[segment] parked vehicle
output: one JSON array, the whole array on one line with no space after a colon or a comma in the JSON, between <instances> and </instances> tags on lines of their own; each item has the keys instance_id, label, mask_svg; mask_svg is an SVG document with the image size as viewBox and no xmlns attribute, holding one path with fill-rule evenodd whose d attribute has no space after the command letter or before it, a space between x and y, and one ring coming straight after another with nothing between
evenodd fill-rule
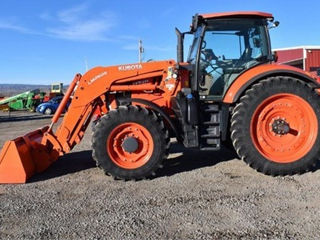
<instances>
[{"instance_id":1,"label":"parked vehicle","mask_svg":"<svg viewBox=\"0 0 320 240\"><path fill-rule=\"evenodd\" d=\"M57 109L60 103L63 98L63 96L59 96L54 98L53 98L47 102L40 104L36 109L36 111L43 114L50 115L56 112Z\"/></svg>"}]
</instances>

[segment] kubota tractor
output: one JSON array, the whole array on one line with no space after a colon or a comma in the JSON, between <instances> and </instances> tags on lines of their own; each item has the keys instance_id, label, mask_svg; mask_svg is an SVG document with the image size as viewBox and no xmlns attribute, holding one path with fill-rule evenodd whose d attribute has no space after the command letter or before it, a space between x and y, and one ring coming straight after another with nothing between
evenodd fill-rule
<instances>
[{"instance_id":1,"label":"kubota tractor","mask_svg":"<svg viewBox=\"0 0 320 240\"><path fill-rule=\"evenodd\" d=\"M231 12L226 13L194 15L189 33L181 33L177 29L178 43L178 61L172 60L105 67L95 67L83 75L76 75L52 120L51 125L5 143L0 156L0 183L23 183L32 175L45 169L60 156L68 152L81 141L89 124L93 119L95 124L92 140L92 155L97 164L105 173L121 179L140 179L153 175L162 164L168 153L170 136L176 137L186 148L198 148L202 150L219 150L223 144L231 142L239 156L253 168L268 175L287 175L306 172L316 164L320 156L320 99L318 93L319 83L309 75L301 70L293 67L274 64L270 44L268 29L276 25L271 14L260 12ZM193 40L187 59L183 59L183 41L186 34L193 34ZM57 130L53 132L53 128L71 95L72 100L67 112Z\"/></svg>"}]
</instances>

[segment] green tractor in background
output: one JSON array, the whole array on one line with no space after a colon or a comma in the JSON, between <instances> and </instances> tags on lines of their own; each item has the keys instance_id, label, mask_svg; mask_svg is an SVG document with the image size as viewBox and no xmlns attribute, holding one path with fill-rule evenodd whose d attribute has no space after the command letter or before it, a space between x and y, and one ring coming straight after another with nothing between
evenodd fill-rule
<instances>
[{"instance_id":1,"label":"green tractor in background","mask_svg":"<svg viewBox=\"0 0 320 240\"><path fill-rule=\"evenodd\" d=\"M26 110L35 111L37 105L38 105L43 101L45 94L45 92L40 92L40 90L39 89L35 89L33 90L24 92L11 97L10 97L0 100L0 108L3 110Z\"/></svg>"}]
</instances>

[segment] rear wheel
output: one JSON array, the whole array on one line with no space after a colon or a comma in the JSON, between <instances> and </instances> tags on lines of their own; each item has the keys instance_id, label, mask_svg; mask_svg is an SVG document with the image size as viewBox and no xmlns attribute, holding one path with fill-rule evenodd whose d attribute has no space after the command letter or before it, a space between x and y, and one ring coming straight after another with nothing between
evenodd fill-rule
<instances>
[{"instance_id":1,"label":"rear wheel","mask_svg":"<svg viewBox=\"0 0 320 240\"><path fill-rule=\"evenodd\" d=\"M320 156L320 122L319 118L320 114L320 98L312 88L305 83L297 79L286 77L271 77L260 82L254 85L248 90L234 109L231 121L231 137L235 148L239 156L253 168L268 175L287 175L306 172L312 168L317 162Z\"/></svg>"},{"instance_id":2,"label":"rear wheel","mask_svg":"<svg viewBox=\"0 0 320 240\"><path fill-rule=\"evenodd\" d=\"M157 117L155 113L144 108L134 106L124 107L121 106L119 109L111 111L99 120L95 126L92 139L93 157L96 161L98 166L104 170L108 174L120 179L141 179L151 175L155 175L155 171L162 166L162 162L166 155L169 145L168 133L161 119Z\"/></svg>"}]
</instances>

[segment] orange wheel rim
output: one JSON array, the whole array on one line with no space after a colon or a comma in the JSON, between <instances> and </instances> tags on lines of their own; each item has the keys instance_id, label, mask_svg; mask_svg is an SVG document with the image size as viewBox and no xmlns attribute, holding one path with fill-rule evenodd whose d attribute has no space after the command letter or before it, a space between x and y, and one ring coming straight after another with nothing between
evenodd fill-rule
<instances>
[{"instance_id":1,"label":"orange wheel rim","mask_svg":"<svg viewBox=\"0 0 320 240\"><path fill-rule=\"evenodd\" d=\"M284 93L280 93L272 96L264 100L257 108L253 114L250 126L251 137L256 148L264 157L274 162L281 163L289 163L297 161L306 155L312 148L316 140L318 132L318 122L316 114L309 103L300 97L292 94Z\"/></svg>"},{"instance_id":2,"label":"orange wheel rim","mask_svg":"<svg viewBox=\"0 0 320 240\"><path fill-rule=\"evenodd\" d=\"M147 163L151 157L154 149L154 144L153 139L150 133L146 128L139 124L132 122L124 123L117 126L113 129L108 137L106 145L107 151L110 158L115 164L123 168L128 169L135 169L140 167Z\"/></svg>"}]
</instances>

